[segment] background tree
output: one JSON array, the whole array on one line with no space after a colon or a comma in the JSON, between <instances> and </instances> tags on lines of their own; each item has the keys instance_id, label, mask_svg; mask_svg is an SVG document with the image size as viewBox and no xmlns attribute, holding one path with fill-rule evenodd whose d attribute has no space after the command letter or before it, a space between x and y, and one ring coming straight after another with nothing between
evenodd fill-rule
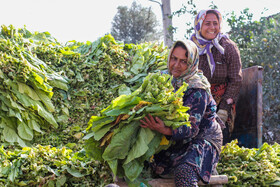
<instances>
[{"instance_id":1,"label":"background tree","mask_svg":"<svg viewBox=\"0 0 280 187\"><path fill-rule=\"evenodd\" d=\"M178 16L178 17L185 14L188 14L190 18L193 18L190 20L194 20L195 17L198 12L197 7L196 9L196 4L194 4L193 0L188 0L185 5L184 3L181 8L179 10L172 12L172 17L174 16ZM194 30L193 26L193 22L186 22L187 27L186 32L184 36L186 37L184 38L189 38L193 32ZM177 30L177 27L172 26L172 30L175 34Z\"/></svg>"},{"instance_id":2,"label":"background tree","mask_svg":"<svg viewBox=\"0 0 280 187\"><path fill-rule=\"evenodd\" d=\"M271 143L276 142L280 142L280 137L275 135L280 133L280 125L279 121L280 117L280 85L279 81L280 77L280 53L279 49L280 33L280 28L279 24L280 20L280 13L267 17L263 17L258 21L252 21L253 14L249 13L249 9L245 9L240 16L236 16L233 12L227 20L231 28L229 33L232 40L236 42L240 50L242 62L244 68L256 65L263 66L263 118L264 136L264 140Z\"/></svg>"},{"instance_id":3,"label":"background tree","mask_svg":"<svg viewBox=\"0 0 280 187\"><path fill-rule=\"evenodd\" d=\"M143 7L139 4L134 1L130 8L123 6L119 6L117 13L113 19L111 31L112 36L117 40L126 43L134 43L134 44L145 41L154 41L160 39L160 35L157 29L158 23L155 15L152 11L151 8L147 8Z\"/></svg>"},{"instance_id":4,"label":"background tree","mask_svg":"<svg viewBox=\"0 0 280 187\"><path fill-rule=\"evenodd\" d=\"M152 2L158 3L160 5L162 13L163 30L164 36L164 40L165 46L169 47L170 48L172 46L173 42L173 32L172 19L170 3L170 0L161 0L161 4L159 1L155 0L149 0Z\"/></svg>"}]
</instances>

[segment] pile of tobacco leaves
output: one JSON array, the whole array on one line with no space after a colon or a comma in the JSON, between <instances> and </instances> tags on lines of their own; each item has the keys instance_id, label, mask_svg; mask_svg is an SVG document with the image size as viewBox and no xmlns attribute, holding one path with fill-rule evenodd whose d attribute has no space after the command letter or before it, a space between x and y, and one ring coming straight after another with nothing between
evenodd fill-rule
<instances>
[{"instance_id":1,"label":"pile of tobacco leaves","mask_svg":"<svg viewBox=\"0 0 280 187\"><path fill-rule=\"evenodd\" d=\"M12 25L8 26L2 25L0 36L0 93L0 141L3 149L22 158L21 153L16 150L43 146L50 146L58 149L66 147L74 152L83 150L84 142L83 137L92 115L99 116L102 109L109 105L112 100L122 94L131 93L139 87L148 73L166 69L167 49L161 44L152 43L132 44L125 44L118 42L110 35L106 35L93 42L82 42L70 41L63 45L54 38L47 32L40 33L38 32L32 33L25 28L16 29ZM32 173L23 171L21 165L16 165L16 157L7 157L2 154L1 163L9 163L10 166L1 166L0 177L3 182L12 185L22 185L27 184L37 186L38 183L21 182L20 174L24 173L26 179L37 181L34 177L37 171ZM90 180L92 184L101 178L97 171ZM44 174L38 172L37 175L47 179L53 173L49 171ZM44 163L42 167L48 167L48 165L55 165L54 160L50 158L49 162ZM27 168L34 164L40 165L40 160L25 164ZM112 178L110 169L104 166L108 177ZM52 178L54 182L61 174L55 172ZM78 160L74 159L74 167ZM83 159L88 162L89 157ZM97 163L102 164L102 162L96 161ZM74 156L70 154L70 158Z\"/></svg>"},{"instance_id":2,"label":"pile of tobacco leaves","mask_svg":"<svg viewBox=\"0 0 280 187\"><path fill-rule=\"evenodd\" d=\"M38 143L45 145L59 146L70 142L69 146L75 147L81 140L83 133L87 126L88 121L92 115L99 115L100 111L108 105L112 99L117 97L120 93L132 91L141 85L144 78L150 72L166 68L167 49L162 46L154 43L145 43L137 45L117 43L111 35L106 35L93 42L80 43L75 41L71 41L64 45L61 44L48 33L29 32L26 28L20 29L16 29L11 25L8 27L3 24L0 37L0 45L1 49L0 54L1 62L0 77L1 85L0 90L1 94L0 123L0 127L1 142L7 145L23 146Z\"/></svg>"},{"instance_id":3,"label":"pile of tobacco leaves","mask_svg":"<svg viewBox=\"0 0 280 187\"><path fill-rule=\"evenodd\" d=\"M4 149L2 145L0 149L0 186L41 186L50 187L54 186L58 187L65 186L75 186L79 187L84 186L104 186L104 185L112 182L112 178L105 165L100 162L90 159L83 150L75 152L64 147L60 148L52 147L50 145L46 146L37 145L32 147L25 147L21 149L12 150Z\"/></svg>"},{"instance_id":4,"label":"pile of tobacco leaves","mask_svg":"<svg viewBox=\"0 0 280 187\"><path fill-rule=\"evenodd\" d=\"M67 91L68 89L67 79L53 70L43 61L35 57L32 53L32 42L23 38L21 33L16 33L14 29L10 29L2 25L0 40L0 99L1 107L0 112L1 142L12 145L18 145L22 147L29 145L36 135L45 133L47 129L54 128L58 128L58 120L53 116L56 109L53 103L52 98L54 94L53 89L56 88Z\"/></svg>"},{"instance_id":5,"label":"pile of tobacco leaves","mask_svg":"<svg viewBox=\"0 0 280 187\"><path fill-rule=\"evenodd\" d=\"M228 176L229 180L227 186L280 186L280 146L277 142L272 145L265 143L259 148L247 148L238 146L238 140L234 140L223 147L220 160L218 164L217 170L219 174L223 174Z\"/></svg>"},{"instance_id":6,"label":"pile of tobacco leaves","mask_svg":"<svg viewBox=\"0 0 280 187\"><path fill-rule=\"evenodd\" d=\"M125 128L129 131L127 126L129 119L134 128L136 121L148 112L167 113L179 108L166 104L163 108L157 101L161 100L160 92L162 87L151 82L150 86L145 79L161 70L165 70L168 53L168 49L161 44L156 43L126 44L117 41L110 35L105 35L94 41L82 42L70 41L65 44L60 43L47 32L36 32L32 33L25 28L16 29L12 25L8 26L2 25L0 35L0 171L0 186L104 186L112 182L114 175L124 176L133 181L143 169L142 161L147 159L158 150L151 148L168 146L170 142L161 136L155 135L153 140L150 135L154 133L143 129L134 131L144 136L133 140L139 143L142 152L128 151L136 148L130 147L123 157L111 157L107 152L114 147L117 137L121 136L117 129ZM279 186L280 150L278 144L270 145L265 143L258 149L239 148L236 142L232 142L223 148L218 168L218 172L229 176L229 186ZM130 102L130 106L119 108L123 98L129 98L139 103ZM179 125L178 121L165 118L166 123ZM143 84L147 84L149 91L141 93L140 90ZM129 169L132 162L141 167L135 167L135 171ZM99 120L110 118L102 126ZM112 123L116 126L107 127ZM119 168L129 168L126 171ZM160 82L163 78L157 78ZM120 164L116 167L116 161Z\"/></svg>"}]
</instances>

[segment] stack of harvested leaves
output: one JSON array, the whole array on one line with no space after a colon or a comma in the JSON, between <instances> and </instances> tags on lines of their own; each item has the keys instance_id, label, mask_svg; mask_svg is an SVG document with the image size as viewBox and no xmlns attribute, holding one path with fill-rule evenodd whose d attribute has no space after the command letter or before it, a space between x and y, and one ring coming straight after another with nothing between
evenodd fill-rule
<instances>
[{"instance_id":1,"label":"stack of harvested leaves","mask_svg":"<svg viewBox=\"0 0 280 187\"><path fill-rule=\"evenodd\" d=\"M149 114L161 118L166 124L174 129L182 125L189 125L189 116L186 112L189 108L183 106L182 97L184 92L187 88L186 82L177 92L173 92L174 89L171 84L172 77L168 74L150 73L144 80L143 84L135 91L128 95L121 95L113 100L109 106L101 111L101 116L91 116L87 130L88 134L84 137L87 139L85 146L90 156L97 160L105 161L110 167L115 176L126 176L130 181L134 181L142 171L144 166L144 161L149 160L152 155L167 147L172 143L167 141L165 136L157 132L146 128L141 128L139 120ZM164 141L163 145L159 144Z\"/></svg>"}]
</instances>

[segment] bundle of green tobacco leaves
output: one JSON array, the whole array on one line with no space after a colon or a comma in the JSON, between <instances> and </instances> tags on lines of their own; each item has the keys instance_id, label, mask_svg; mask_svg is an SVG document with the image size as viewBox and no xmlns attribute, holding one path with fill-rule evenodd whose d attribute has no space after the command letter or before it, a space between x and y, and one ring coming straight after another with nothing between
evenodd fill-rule
<instances>
[{"instance_id":1,"label":"bundle of green tobacco leaves","mask_svg":"<svg viewBox=\"0 0 280 187\"><path fill-rule=\"evenodd\" d=\"M182 125L189 125L188 117L190 116L186 113L189 108L184 106L182 100L183 92L188 88L186 83L175 92L171 82L171 75L158 73L151 73L145 78L143 83L139 88L129 95L121 95L113 100L109 106L101 111L101 116L92 116L88 124L86 139L85 148L90 156L97 160L104 161L109 165L112 171L115 176L126 176L130 181L134 181L142 171L144 166L144 161L148 160L157 152L170 146L171 142L167 141L165 136L157 132L146 128L141 128L139 120L149 114L161 118L166 124L174 129Z\"/></svg>"},{"instance_id":2,"label":"bundle of green tobacco leaves","mask_svg":"<svg viewBox=\"0 0 280 187\"><path fill-rule=\"evenodd\" d=\"M280 186L280 146L277 142L272 145L265 143L259 148L251 148L240 147L237 145L238 141L234 140L222 148L221 157L217 169L218 173L227 175L229 178L228 186Z\"/></svg>"},{"instance_id":3,"label":"bundle of green tobacco leaves","mask_svg":"<svg viewBox=\"0 0 280 187\"><path fill-rule=\"evenodd\" d=\"M36 147L25 147L21 149L9 150L0 147L0 186L43 186L47 187L54 186L58 187L67 186L104 186L104 185L112 182L112 178L106 167L99 162L87 157L85 151L73 152L71 149L51 147L50 145L46 146L37 145Z\"/></svg>"}]
</instances>

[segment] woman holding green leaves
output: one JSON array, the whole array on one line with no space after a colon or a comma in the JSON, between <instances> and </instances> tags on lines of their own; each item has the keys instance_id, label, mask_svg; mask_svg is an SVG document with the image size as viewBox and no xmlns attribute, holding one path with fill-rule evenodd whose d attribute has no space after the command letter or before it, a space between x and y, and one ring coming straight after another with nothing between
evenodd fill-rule
<instances>
[{"instance_id":1,"label":"woman holding green leaves","mask_svg":"<svg viewBox=\"0 0 280 187\"><path fill-rule=\"evenodd\" d=\"M151 164L155 174L161 176L174 174L176 187L191 186L198 186L198 181L201 180L205 183L209 183L210 177L218 162L222 144L222 132L220 126L216 121L216 104L210 93L210 85L207 79L198 68L199 54L196 46L192 41L188 40L186 42L180 41L176 41L170 51L168 58L168 73L173 76L172 83L175 91L179 89L181 85L185 82L188 84L188 89L184 92L183 101L184 105L191 108L187 111L191 117L189 119L192 125L184 125L174 130L173 128L167 127L161 119L149 115L140 121L143 128L149 128L163 134L170 140L176 142L166 150L160 152L154 156L154 160Z\"/></svg>"}]
</instances>

